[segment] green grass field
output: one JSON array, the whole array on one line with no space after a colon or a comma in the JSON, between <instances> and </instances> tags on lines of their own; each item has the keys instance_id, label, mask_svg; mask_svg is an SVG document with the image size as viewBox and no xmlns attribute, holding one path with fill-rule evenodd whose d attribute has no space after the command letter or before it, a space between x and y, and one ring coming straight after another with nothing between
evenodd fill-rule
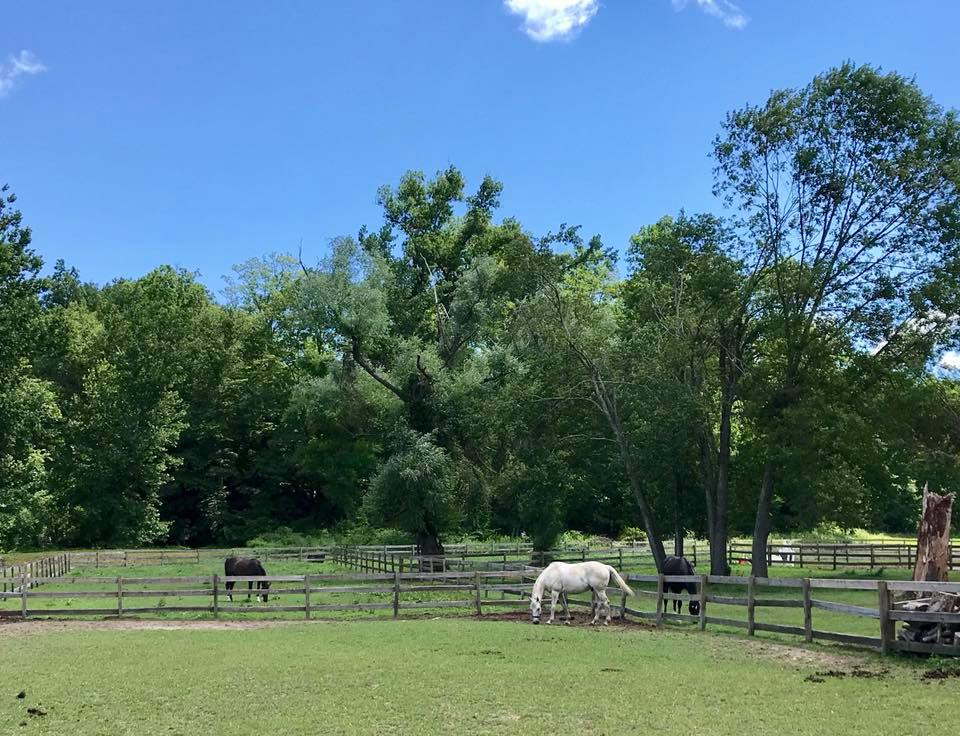
<instances>
[{"instance_id":1,"label":"green grass field","mask_svg":"<svg viewBox=\"0 0 960 736\"><path fill-rule=\"evenodd\" d=\"M433 620L290 624L238 630L101 630L82 624L8 624L0 627L0 733L136 736L275 734L311 736L318 734L531 734L543 731L585 734L744 734L765 733L870 735L920 733L960 716L954 681L923 682L917 661L827 654L726 637L633 627L536 627L519 621ZM857 668L887 673L876 678L854 676ZM844 672L847 676L814 675L823 671Z\"/></svg>"}]
</instances>

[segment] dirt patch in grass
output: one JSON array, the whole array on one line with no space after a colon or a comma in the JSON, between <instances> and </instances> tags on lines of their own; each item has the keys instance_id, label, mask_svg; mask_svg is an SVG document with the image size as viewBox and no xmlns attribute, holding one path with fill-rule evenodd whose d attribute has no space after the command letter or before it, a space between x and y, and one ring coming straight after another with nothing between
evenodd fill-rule
<instances>
[{"instance_id":1,"label":"dirt patch in grass","mask_svg":"<svg viewBox=\"0 0 960 736\"><path fill-rule=\"evenodd\" d=\"M960 669L954 668L936 668L924 672L921 676L921 680L940 680L952 678L960 678Z\"/></svg>"},{"instance_id":2,"label":"dirt patch in grass","mask_svg":"<svg viewBox=\"0 0 960 736\"><path fill-rule=\"evenodd\" d=\"M751 652L765 659L783 662L793 665L806 667L811 666L823 667L834 672L838 671L846 674L845 670L868 672L862 668L866 660L864 655L841 653L776 643L738 638L737 644L749 648Z\"/></svg>"},{"instance_id":3,"label":"dirt patch in grass","mask_svg":"<svg viewBox=\"0 0 960 736\"><path fill-rule=\"evenodd\" d=\"M581 613L580 615L572 614L570 626L590 628L627 629L636 629L655 630L656 627L651 624L641 621L625 619L612 618L609 626L603 626L602 621L595 626L591 624L591 616ZM498 613L485 613L480 617L473 617L483 621L504 621L532 625L529 612L514 611ZM564 620L558 617L553 624L548 624L543 620L539 626L555 627L567 625Z\"/></svg>"}]
</instances>

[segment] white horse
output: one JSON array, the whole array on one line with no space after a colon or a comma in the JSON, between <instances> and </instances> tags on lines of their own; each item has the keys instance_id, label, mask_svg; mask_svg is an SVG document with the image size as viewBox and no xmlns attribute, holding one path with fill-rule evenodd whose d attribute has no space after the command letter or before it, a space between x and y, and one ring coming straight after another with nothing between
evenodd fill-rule
<instances>
[{"instance_id":1,"label":"white horse","mask_svg":"<svg viewBox=\"0 0 960 736\"><path fill-rule=\"evenodd\" d=\"M601 608L606 608L605 625L610 623L610 607L606 592L612 578L621 589L629 595L634 593L614 567L595 561L589 561L571 564L557 561L550 564L543 570L535 581L531 595L531 614L534 625L540 623L544 591L549 591L551 595L551 605L548 623L553 623L557 601L561 596L567 624L571 620L566 595L570 593L580 593L590 589L592 593L591 612L594 616L591 625L597 624Z\"/></svg>"}]
</instances>

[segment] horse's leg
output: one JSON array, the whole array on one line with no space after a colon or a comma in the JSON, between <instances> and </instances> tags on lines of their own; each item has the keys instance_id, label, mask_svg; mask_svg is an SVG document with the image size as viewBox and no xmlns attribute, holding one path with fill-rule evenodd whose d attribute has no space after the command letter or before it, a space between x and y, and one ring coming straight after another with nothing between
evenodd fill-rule
<instances>
[{"instance_id":1,"label":"horse's leg","mask_svg":"<svg viewBox=\"0 0 960 736\"><path fill-rule=\"evenodd\" d=\"M552 624L555 614L555 610L557 601L560 594L559 591L553 590L551 592L551 605L550 616L547 624Z\"/></svg>"},{"instance_id":2,"label":"horse's leg","mask_svg":"<svg viewBox=\"0 0 960 736\"><path fill-rule=\"evenodd\" d=\"M225 585L226 589L227 589L228 598L232 603L232 590L234 586L234 582L227 582Z\"/></svg>"},{"instance_id":3,"label":"horse's leg","mask_svg":"<svg viewBox=\"0 0 960 736\"><path fill-rule=\"evenodd\" d=\"M248 581L248 596L247 601L249 602L251 599L251 593L253 585L253 581Z\"/></svg>"},{"instance_id":4,"label":"horse's leg","mask_svg":"<svg viewBox=\"0 0 960 736\"><path fill-rule=\"evenodd\" d=\"M571 619L569 607L568 602L568 598L566 593L561 593L561 601L563 608L565 616L565 624L569 625Z\"/></svg>"},{"instance_id":5,"label":"horse's leg","mask_svg":"<svg viewBox=\"0 0 960 736\"><path fill-rule=\"evenodd\" d=\"M605 590L598 590L598 595L600 602L600 608L604 609L605 615L604 625L609 625L611 619L609 599L606 594ZM599 615L599 607L598 609L598 617Z\"/></svg>"}]
</instances>

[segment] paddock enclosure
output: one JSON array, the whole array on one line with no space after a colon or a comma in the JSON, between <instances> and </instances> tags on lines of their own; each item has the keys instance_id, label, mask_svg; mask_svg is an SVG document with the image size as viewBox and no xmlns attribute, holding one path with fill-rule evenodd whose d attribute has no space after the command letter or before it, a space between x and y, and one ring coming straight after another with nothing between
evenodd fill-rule
<instances>
[{"instance_id":1,"label":"paddock enclosure","mask_svg":"<svg viewBox=\"0 0 960 736\"><path fill-rule=\"evenodd\" d=\"M0 615L4 620L71 617L116 617L240 619L393 618L412 616L483 616L527 609L530 587L539 571L529 549L513 546L455 549L445 558L418 558L410 548L298 548L261 551L269 576L222 576L223 556L235 550L109 551L64 554L32 561L32 573L21 566L19 576L4 576L0 600ZM960 650L947 626L960 624L959 613L931 613L903 608L908 598L935 593L960 594L960 583L917 583L910 580L850 577L844 574L818 576L815 569L794 577L795 568L779 568L790 576L659 576L652 571L649 550L635 546L590 550L553 550L551 559L598 559L621 569L637 595L629 599L617 588L608 588L614 616L625 622L678 623L694 628L769 635L786 640L823 641L872 648L882 652L903 651L957 655ZM671 600L687 601L688 595L665 593L666 582L694 583L701 606L698 617L667 612ZM896 628L908 621L940 624L944 633L927 642L898 641ZM247 601L247 582L270 581L269 602ZM589 606L587 598L570 596L573 607ZM233 603L227 600L225 584L235 583ZM890 572L905 576L905 569Z\"/></svg>"}]
</instances>

